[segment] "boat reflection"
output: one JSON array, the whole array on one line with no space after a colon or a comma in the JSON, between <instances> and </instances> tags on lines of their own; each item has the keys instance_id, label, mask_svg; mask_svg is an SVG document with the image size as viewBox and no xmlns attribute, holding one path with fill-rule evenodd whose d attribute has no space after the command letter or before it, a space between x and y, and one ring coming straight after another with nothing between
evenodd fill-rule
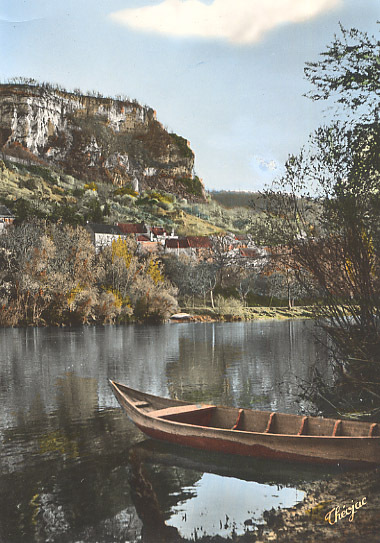
<instances>
[{"instance_id":1,"label":"boat reflection","mask_svg":"<svg viewBox=\"0 0 380 543\"><path fill-rule=\"evenodd\" d=\"M213 474L266 484L273 484L283 486L295 486L301 483L317 480L324 479L329 475L336 475L350 469L335 465L303 464L292 462L269 460L253 457L244 457L200 450L149 439L147 439L129 448L129 452L139 456L141 460L148 463L179 467Z\"/></svg>"},{"instance_id":2,"label":"boat reflection","mask_svg":"<svg viewBox=\"0 0 380 543\"><path fill-rule=\"evenodd\" d=\"M329 469L328 473L325 467L306 466L290 463L268 461L254 458L245 458L196 450L151 440L146 440L130 448L128 462L131 468L130 483L134 505L143 525L144 541L151 543L161 541L190 541L215 536L228 538L240 536L249 531L259 535L265 524L265 512L272 509L291 507L305 498L305 491L301 488L303 483L323 479L329 474L333 475L343 471L338 467Z\"/></svg>"}]
</instances>

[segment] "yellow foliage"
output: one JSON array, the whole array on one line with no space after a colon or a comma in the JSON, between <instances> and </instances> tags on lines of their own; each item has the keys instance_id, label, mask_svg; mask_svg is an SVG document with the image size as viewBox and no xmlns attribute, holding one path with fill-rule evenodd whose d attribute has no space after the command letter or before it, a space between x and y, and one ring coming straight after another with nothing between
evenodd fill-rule
<instances>
[{"instance_id":1,"label":"yellow foliage","mask_svg":"<svg viewBox=\"0 0 380 543\"><path fill-rule=\"evenodd\" d=\"M67 302L69 306L71 306L75 300L76 297L83 289L84 288L79 285L78 285L70 291L69 292L67 295Z\"/></svg>"},{"instance_id":2,"label":"yellow foliage","mask_svg":"<svg viewBox=\"0 0 380 543\"><path fill-rule=\"evenodd\" d=\"M311 517L311 520L318 521L320 522L325 520L326 506L331 503L332 500L327 500L321 502L305 511L305 515Z\"/></svg>"},{"instance_id":3,"label":"yellow foliage","mask_svg":"<svg viewBox=\"0 0 380 543\"><path fill-rule=\"evenodd\" d=\"M130 302L130 300L128 296L123 297L120 292L116 289L107 289L106 292L112 294L114 297L115 301L115 305L118 309L122 307L122 306L126 306L131 307Z\"/></svg>"},{"instance_id":4,"label":"yellow foliage","mask_svg":"<svg viewBox=\"0 0 380 543\"><path fill-rule=\"evenodd\" d=\"M89 183L84 185L84 189L87 190L91 190L95 192L99 191L98 190L98 188L95 182L91 182Z\"/></svg>"},{"instance_id":5,"label":"yellow foliage","mask_svg":"<svg viewBox=\"0 0 380 543\"><path fill-rule=\"evenodd\" d=\"M373 276L375 273L374 252L374 248L372 236L368 237L367 233L363 230L361 236L362 237L364 249L367 254L368 261L370 266L370 270ZM354 279L354 266L351 260L347 258L345 264L346 271L351 281L355 280Z\"/></svg>"},{"instance_id":6,"label":"yellow foliage","mask_svg":"<svg viewBox=\"0 0 380 543\"><path fill-rule=\"evenodd\" d=\"M112 241L112 262L114 262L115 258L123 258L126 268L129 268L132 260L132 254L128 246L127 241L121 238Z\"/></svg>"},{"instance_id":7,"label":"yellow foliage","mask_svg":"<svg viewBox=\"0 0 380 543\"><path fill-rule=\"evenodd\" d=\"M147 270L147 274L150 275L156 285L159 283L164 281L164 277L161 272L159 266L158 261L154 259L151 259Z\"/></svg>"}]
</instances>

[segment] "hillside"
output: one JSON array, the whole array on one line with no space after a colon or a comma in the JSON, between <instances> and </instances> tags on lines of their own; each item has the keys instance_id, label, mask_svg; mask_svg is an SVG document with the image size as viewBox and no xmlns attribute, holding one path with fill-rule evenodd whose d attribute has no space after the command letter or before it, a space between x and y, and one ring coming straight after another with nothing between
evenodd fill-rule
<instances>
[{"instance_id":1,"label":"hillside","mask_svg":"<svg viewBox=\"0 0 380 543\"><path fill-rule=\"evenodd\" d=\"M218 232L228 231L240 233L248 232L252 221L253 211L247 208L238 208L226 209L208 196L204 202L195 202L163 191L147 190L138 194L127 186L117 187L106 181L87 182L67 174L56 168L24 163L15 158L6 157L0 161L0 203L5 204L17 217L19 221L36 217L54 222L61 220L70 224L84 224L88 221L112 224L118 221L125 222L142 222L162 226L170 230L174 228L178 234L189 235L206 235Z\"/></svg>"},{"instance_id":2,"label":"hillside","mask_svg":"<svg viewBox=\"0 0 380 543\"><path fill-rule=\"evenodd\" d=\"M164 191L192 201L202 201L205 197L204 187L201 181L193 175L194 155L187 140L177 134L169 133L156 118L155 110L127 99L117 99L71 93L49 85L27 84L1 84L0 89L0 148L5 158L28 166L32 165L58 170L64 175L68 175L86 182L107 183L115 188L125 187L140 191L153 190Z\"/></svg>"},{"instance_id":3,"label":"hillside","mask_svg":"<svg viewBox=\"0 0 380 543\"><path fill-rule=\"evenodd\" d=\"M194 154L186 139L165 130L157 120L154 110L125 98L106 98L99 95L84 95L77 91L71 93L47 84L34 84L0 85L0 148L2 153L0 163L0 202L8 206L20 221L35 217L55 222L59 220L72 224L84 224L88 221L108 223L121 222L144 222L163 226L185 235L204 235L225 231L240 233L247 232L252 221L252 212L247 194L227 191L207 194L201 180L193 174Z\"/></svg>"}]
</instances>

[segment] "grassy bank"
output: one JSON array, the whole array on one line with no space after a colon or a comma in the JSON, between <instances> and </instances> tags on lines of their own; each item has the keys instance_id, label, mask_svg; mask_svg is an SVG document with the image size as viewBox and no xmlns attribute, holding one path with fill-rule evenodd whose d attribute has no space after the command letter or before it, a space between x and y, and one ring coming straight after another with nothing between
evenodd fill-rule
<instances>
[{"instance_id":1,"label":"grassy bank","mask_svg":"<svg viewBox=\"0 0 380 543\"><path fill-rule=\"evenodd\" d=\"M247 307L237 314L226 313L222 312L217 308L213 309L209 307L182 307L181 311L192 316L194 320L207 321L217 320L224 321L232 321L243 320L247 321L259 319L300 319L313 318L314 315L312 306L297 306L290 309L286 307Z\"/></svg>"}]
</instances>

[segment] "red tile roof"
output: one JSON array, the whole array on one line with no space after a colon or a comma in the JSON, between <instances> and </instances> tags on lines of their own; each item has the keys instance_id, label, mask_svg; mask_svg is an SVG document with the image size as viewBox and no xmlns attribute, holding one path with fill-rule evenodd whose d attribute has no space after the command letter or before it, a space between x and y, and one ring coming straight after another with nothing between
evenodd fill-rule
<instances>
[{"instance_id":1,"label":"red tile roof","mask_svg":"<svg viewBox=\"0 0 380 543\"><path fill-rule=\"evenodd\" d=\"M177 238L179 239L169 238L171 239L166 239L165 243L165 247L171 249L182 249L189 248L189 244L187 238Z\"/></svg>"},{"instance_id":2,"label":"red tile roof","mask_svg":"<svg viewBox=\"0 0 380 543\"><path fill-rule=\"evenodd\" d=\"M208 236L188 236L187 238L189 245L189 247L196 248L211 248L212 244Z\"/></svg>"},{"instance_id":3,"label":"red tile roof","mask_svg":"<svg viewBox=\"0 0 380 543\"><path fill-rule=\"evenodd\" d=\"M118 227L119 227L123 234L140 234L147 233L147 229L145 225L143 223L137 224L139 223L117 223Z\"/></svg>"},{"instance_id":4,"label":"red tile roof","mask_svg":"<svg viewBox=\"0 0 380 543\"><path fill-rule=\"evenodd\" d=\"M165 235L166 233L165 229L162 227L153 227L152 226L151 231L155 236L161 235Z\"/></svg>"}]
</instances>

